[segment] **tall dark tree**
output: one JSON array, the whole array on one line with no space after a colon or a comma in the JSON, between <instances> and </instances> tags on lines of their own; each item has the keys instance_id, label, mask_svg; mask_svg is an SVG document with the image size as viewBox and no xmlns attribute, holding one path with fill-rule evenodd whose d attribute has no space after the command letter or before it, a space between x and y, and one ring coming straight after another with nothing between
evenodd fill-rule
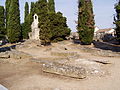
<instances>
[{"instance_id":1,"label":"tall dark tree","mask_svg":"<svg viewBox=\"0 0 120 90\"><path fill-rule=\"evenodd\" d=\"M33 12L34 12L35 4L36 3L32 2L31 3L30 13Z\"/></svg>"},{"instance_id":2,"label":"tall dark tree","mask_svg":"<svg viewBox=\"0 0 120 90\"><path fill-rule=\"evenodd\" d=\"M6 22L6 30L7 28L7 23L9 15L9 10L11 2L11 0L6 0L5 5L5 9L7 10L5 10Z\"/></svg>"},{"instance_id":3,"label":"tall dark tree","mask_svg":"<svg viewBox=\"0 0 120 90\"><path fill-rule=\"evenodd\" d=\"M116 31L117 39L119 42L120 44L120 0L119 1L115 6L116 13L116 17L114 18L115 22L114 22L116 25L116 30L115 28Z\"/></svg>"},{"instance_id":4,"label":"tall dark tree","mask_svg":"<svg viewBox=\"0 0 120 90\"><path fill-rule=\"evenodd\" d=\"M29 39L28 34L31 30L31 25L29 25L30 21L29 22L30 18L29 9L29 5L27 1L25 4L25 10L24 15L25 13L24 19L24 23L21 24L22 28L22 35L23 39L28 39L28 37Z\"/></svg>"},{"instance_id":5,"label":"tall dark tree","mask_svg":"<svg viewBox=\"0 0 120 90\"><path fill-rule=\"evenodd\" d=\"M36 4L36 8L35 12L37 13L39 20L40 35L40 39L42 44L45 45L49 44L51 42L50 39L52 35L49 27L50 27L49 15L48 17L49 13L48 15L48 5L47 0L39 0Z\"/></svg>"},{"instance_id":6,"label":"tall dark tree","mask_svg":"<svg viewBox=\"0 0 120 90\"><path fill-rule=\"evenodd\" d=\"M29 32L31 32L31 25L33 21L33 17L35 13L35 7L36 9L35 4L34 2L31 2L31 5L30 12L27 16L24 22L23 24L22 22L22 31L23 39L28 39L29 37Z\"/></svg>"},{"instance_id":7,"label":"tall dark tree","mask_svg":"<svg viewBox=\"0 0 120 90\"><path fill-rule=\"evenodd\" d=\"M78 14L78 26L77 27L80 39L80 40L82 43L83 44L87 44L87 45L91 44L92 40L93 40L94 32L94 23L95 25L94 21L93 8L91 0L79 0L78 11L79 9Z\"/></svg>"},{"instance_id":8,"label":"tall dark tree","mask_svg":"<svg viewBox=\"0 0 120 90\"><path fill-rule=\"evenodd\" d=\"M21 38L21 32L20 19L20 15L19 4L19 0L11 0L11 3L9 9L9 15L8 19L7 23L8 21L7 30L7 34L9 42L13 43L18 42Z\"/></svg>"},{"instance_id":9,"label":"tall dark tree","mask_svg":"<svg viewBox=\"0 0 120 90\"><path fill-rule=\"evenodd\" d=\"M6 33L5 26L5 16L4 18L5 11L3 6L0 6L0 40L5 38Z\"/></svg>"},{"instance_id":10,"label":"tall dark tree","mask_svg":"<svg viewBox=\"0 0 120 90\"><path fill-rule=\"evenodd\" d=\"M29 13L29 6L27 1L25 4L25 15L24 19L25 17L24 22Z\"/></svg>"},{"instance_id":11,"label":"tall dark tree","mask_svg":"<svg viewBox=\"0 0 120 90\"><path fill-rule=\"evenodd\" d=\"M65 16L64 18L61 12L57 12L59 13L49 13L50 27L50 29L52 33L51 41L53 42L57 42L60 41L65 40L67 36L69 36L71 31L68 27L66 23L67 23L67 20Z\"/></svg>"},{"instance_id":12,"label":"tall dark tree","mask_svg":"<svg viewBox=\"0 0 120 90\"><path fill-rule=\"evenodd\" d=\"M67 20L65 16L64 18L61 12L56 13L55 10L55 4L54 0L48 0L48 6L49 16L50 26L49 27L52 34L51 41L51 42L55 42L65 40L67 36L71 35L70 34L70 30L71 31L68 27L66 23L67 23Z\"/></svg>"},{"instance_id":13,"label":"tall dark tree","mask_svg":"<svg viewBox=\"0 0 120 90\"><path fill-rule=\"evenodd\" d=\"M31 7L29 16L30 24L32 24L33 20L33 17L35 13L35 10L36 6L34 2L31 2ZM32 25L30 25L30 26L31 26Z\"/></svg>"},{"instance_id":14,"label":"tall dark tree","mask_svg":"<svg viewBox=\"0 0 120 90\"><path fill-rule=\"evenodd\" d=\"M55 4L54 0L48 0L48 6L49 12L55 12Z\"/></svg>"}]
</instances>

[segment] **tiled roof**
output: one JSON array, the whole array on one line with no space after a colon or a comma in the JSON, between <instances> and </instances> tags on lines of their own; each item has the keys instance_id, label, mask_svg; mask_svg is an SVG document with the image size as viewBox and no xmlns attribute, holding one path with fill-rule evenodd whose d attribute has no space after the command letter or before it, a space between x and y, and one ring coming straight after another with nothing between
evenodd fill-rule
<instances>
[{"instance_id":1,"label":"tiled roof","mask_svg":"<svg viewBox=\"0 0 120 90\"><path fill-rule=\"evenodd\" d=\"M97 33L102 33L103 31L103 33L107 31L109 31L113 28L110 28L106 29L101 29L96 32Z\"/></svg>"}]
</instances>

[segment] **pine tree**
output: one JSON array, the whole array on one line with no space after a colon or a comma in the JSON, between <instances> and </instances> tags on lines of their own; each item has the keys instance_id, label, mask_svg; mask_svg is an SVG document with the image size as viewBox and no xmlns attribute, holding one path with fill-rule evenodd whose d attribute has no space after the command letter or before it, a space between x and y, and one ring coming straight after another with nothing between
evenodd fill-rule
<instances>
[{"instance_id":1,"label":"pine tree","mask_svg":"<svg viewBox=\"0 0 120 90\"><path fill-rule=\"evenodd\" d=\"M6 0L5 5L5 9L7 10L5 10L6 22L6 30L7 28L7 23L9 16L9 9L11 2L11 0Z\"/></svg>"},{"instance_id":2,"label":"pine tree","mask_svg":"<svg viewBox=\"0 0 120 90\"><path fill-rule=\"evenodd\" d=\"M29 6L27 1L25 4L25 13L24 22L29 13Z\"/></svg>"},{"instance_id":3,"label":"pine tree","mask_svg":"<svg viewBox=\"0 0 120 90\"><path fill-rule=\"evenodd\" d=\"M57 14L55 11L55 9L52 9L50 12L49 7L47 0L39 0L39 1L35 3L31 3L31 8L29 16L30 14L30 18L28 19L32 20L29 22L33 21L33 15L36 13L38 16L39 24L40 32L40 36L41 44L46 45L50 44L51 42L55 42L63 40L67 39L66 38L66 36L70 35L70 31L71 31L68 27L66 23L67 19L64 17L63 17L62 13L58 12Z\"/></svg>"},{"instance_id":4,"label":"pine tree","mask_svg":"<svg viewBox=\"0 0 120 90\"><path fill-rule=\"evenodd\" d=\"M0 40L5 38L6 33L5 26L5 16L4 18L5 11L3 6L0 6Z\"/></svg>"},{"instance_id":5,"label":"pine tree","mask_svg":"<svg viewBox=\"0 0 120 90\"><path fill-rule=\"evenodd\" d=\"M9 42L13 43L18 42L21 38L21 32L20 19L20 15L19 4L19 0L11 0L11 3L9 9L9 17L7 23L8 21L7 30L7 34L9 41Z\"/></svg>"},{"instance_id":6,"label":"pine tree","mask_svg":"<svg viewBox=\"0 0 120 90\"><path fill-rule=\"evenodd\" d=\"M116 31L117 39L119 42L120 44L120 0L119 1L116 5L115 8L117 16L114 18L115 22L114 22L116 25L116 30L115 28ZM117 19L116 20L116 18L117 18Z\"/></svg>"},{"instance_id":7,"label":"pine tree","mask_svg":"<svg viewBox=\"0 0 120 90\"><path fill-rule=\"evenodd\" d=\"M52 33L51 41L54 42L62 41L66 39L66 37L70 35L70 31L71 31L68 27L66 23L67 21L66 17L63 17L62 13L60 12L56 13L49 13L50 27L50 29Z\"/></svg>"},{"instance_id":8,"label":"pine tree","mask_svg":"<svg viewBox=\"0 0 120 90\"><path fill-rule=\"evenodd\" d=\"M65 16L64 18L61 12L56 13L55 10L55 5L54 0L48 0L49 17L50 25L49 27L52 35L51 40L51 42L56 42L61 41L66 39L66 37L70 35L70 31L71 31L68 27L66 23L67 23L67 20Z\"/></svg>"},{"instance_id":9,"label":"pine tree","mask_svg":"<svg viewBox=\"0 0 120 90\"><path fill-rule=\"evenodd\" d=\"M55 5L54 0L48 0L48 6L49 12L55 12Z\"/></svg>"},{"instance_id":10,"label":"pine tree","mask_svg":"<svg viewBox=\"0 0 120 90\"><path fill-rule=\"evenodd\" d=\"M79 5L78 6L79 10L78 15L78 26L77 27L80 39L81 43L83 44L87 44L87 45L91 44L92 40L93 40L94 32L94 23L95 25L94 21L93 8L91 0L79 0Z\"/></svg>"},{"instance_id":11,"label":"pine tree","mask_svg":"<svg viewBox=\"0 0 120 90\"><path fill-rule=\"evenodd\" d=\"M48 17L49 13L48 15L48 4L46 0L39 0L36 4L36 8L35 12L37 13L39 20L40 35L41 44L45 45L50 44L51 40L50 42L50 39L52 35L49 27L50 27L49 15Z\"/></svg>"}]
</instances>

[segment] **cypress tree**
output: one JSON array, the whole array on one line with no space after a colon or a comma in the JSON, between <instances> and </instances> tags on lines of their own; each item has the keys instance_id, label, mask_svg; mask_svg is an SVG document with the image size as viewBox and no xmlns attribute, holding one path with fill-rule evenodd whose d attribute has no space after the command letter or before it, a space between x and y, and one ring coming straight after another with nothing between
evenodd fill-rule
<instances>
[{"instance_id":1,"label":"cypress tree","mask_svg":"<svg viewBox=\"0 0 120 90\"><path fill-rule=\"evenodd\" d=\"M5 19L4 15L5 11L3 6L0 6L0 40L5 38L6 33L5 26Z\"/></svg>"},{"instance_id":2,"label":"cypress tree","mask_svg":"<svg viewBox=\"0 0 120 90\"><path fill-rule=\"evenodd\" d=\"M26 31L25 33L26 27L25 22L23 23L21 23L21 37L22 39L26 39Z\"/></svg>"},{"instance_id":3,"label":"cypress tree","mask_svg":"<svg viewBox=\"0 0 120 90\"><path fill-rule=\"evenodd\" d=\"M25 13L24 19L24 23L21 24L22 28L22 35L23 39L28 39L28 34L31 30L30 26L32 25L29 25L30 21L29 20L29 15L30 17L29 12L29 6L27 1L25 4L25 9L24 7L25 10L24 15Z\"/></svg>"},{"instance_id":4,"label":"cypress tree","mask_svg":"<svg viewBox=\"0 0 120 90\"><path fill-rule=\"evenodd\" d=\"M45 45L50 44L51 40L50 42L50 39L52 35L49 27L50 27L49 15L48 17L49 13L48 15L48 5L47 0L39 0L36 4L36 8L35 12L37 13L39 20L40 35L41 44Z\"/></svg>"},{"instance_id":5,"label":"cypress tree","mask_svg":"<svg viewBox=\"0 0 120 90\"><path fill-rule=\"evenodd\" d=\"M115 8L117 16L114 18L115 22L114 22L116 25L116 30L115 28L116 31L117 39L119 42L120 44L120 0L119 1L115 6ZM116 18L117 18L117 19L116 20Z\"/></svg>"},{"instance_id":6,"label":"cypress tree","mask_svg":"<svg viewBox=\"0 0 120 90\"><path fill-rule=\"evenodd\" d=\"M31 2L31 7L30 12L34 12L35 4L34 2Z\"/></svg>"},{"instance_id":7,"label":"cypress tree","mask_svg":"<svg viewBox=\"0 0 120 90\"><path fill-rule=\"evenodd\" d=\"M33 21L33 17L31 13L26 17L26 21L22 24L22 34L24 39L28 39L29 37L29 32L31 32L31 25Z\"/></svg>"},{"instance_id":8,"label":"cypress tree","mask_svg":"<svg viewBox=\"0 0 120 90\"><path fill-rule=\"evenodd\" d=\"M7 34L9 42L13 43L18 42L21 38L21 32L20 19L20 15L19 4L19 0L12 0L9 8L9 15L8 19L7 23L8 21L7 30Z\"/></svg>"},{"instance_id":9,"label":"cypress tree","mask_svg":"<svg viewBox=\"0 0 120 90\"><path fill-rule=\"evenodd\" d=\"M91 0L79 0L78 11L79 9L78 14L78 26L77 27L80 39L81 43L84 44L88 45L91 44L92 40L93 40L94 32L94 23L95 25L94 21L93 8Z\"/></svg>"},{"instance_id":10,"label":"cypress tree","mask_svg":"<svg viewBox=\"0 0 120 90\"><path fill-rule=\"evenodd\" d=\"M6 30L7 28L7 23L9 15L9 10L11 2L11 0L6 0L5 5L5 9L7 10L5 10L6 22Z\"/></svg>"},{"instance_id":11,"label":"cypress tree","mask_svg":"<svg viewBox=\"0 0 120 90\"><path fill-rule=\"evenodd\" d=\"M31 5L30 12L27 16L24 22L23 24L22 22L22 34L24 39L28 39L29 38L28 34L29 36L29 32L31 32L31 25L33 21L33 17L35 13L35 7L36 9L35 4L34 2L31 2Z\"/></svg>"},{"instance_id":12,"label":"cypress tree","mask_svg":"<svg viewBox=\"0 0 120 90\"><path fill-rule=\"evenodd\" d=\"M35 10L36 6L34 2L31 2L31 7L29 16L30 20L30 24L32 24L33 20L33 17L35 13ZM30 26L31 28L31 25Z\"/></svg>"},{"instance_id":13,"label":"cypress tree","mask_svg":"<svg viewBox=\"0 0 120 90\"><path fill-rule=\"evenodd\" d=\"M25 17L24 22L29 13L29 6L27 1L25 4L25 15L24 19Z\"/></svg>"},{"instance_id":14,"label":"cypress tree","mask_svg":"<svg viewBox=\"0 0 120 90\"><path fill-rule=\"evenodd\" d=\"M54 42L62 41L66 39L66 37L70 35L70 31L71 31L68 27L66 23L67 21L66 17L63 17L62 13L60 12L56 13L49 13L50 27L50 29L52 33L51 41Z\"/></svg>"},{"instance_id":15,"label":"cypress tree","mask_svg":"<svg viewBox=\"0 0 120 90\"><path fill-rule=\"evenodd\" d=\"M54 0L48 0L48 6L49 12L55 12L55 4Z\"/></svg>"}]
</instances>

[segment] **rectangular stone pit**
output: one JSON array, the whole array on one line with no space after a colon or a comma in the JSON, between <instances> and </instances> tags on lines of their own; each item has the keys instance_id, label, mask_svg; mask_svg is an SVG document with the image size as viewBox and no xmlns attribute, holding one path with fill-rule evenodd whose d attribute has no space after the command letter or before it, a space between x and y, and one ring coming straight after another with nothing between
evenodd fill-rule
<instances>
[{"instance_id":1,"label":"rectangular stone pit","mask_svg":"<svg viewBox=\"0 0 120 90\"><path fill-rule=\"evenodd\" d=\"M65 76L75 78L81 79L86 78L86 72L85 68L81 67L77 67L63 64L57 62L53 62L47 61L48 62L44 62L42 65L42 70L45 72L56 74Z\"/></svg>"}]
</instances>

